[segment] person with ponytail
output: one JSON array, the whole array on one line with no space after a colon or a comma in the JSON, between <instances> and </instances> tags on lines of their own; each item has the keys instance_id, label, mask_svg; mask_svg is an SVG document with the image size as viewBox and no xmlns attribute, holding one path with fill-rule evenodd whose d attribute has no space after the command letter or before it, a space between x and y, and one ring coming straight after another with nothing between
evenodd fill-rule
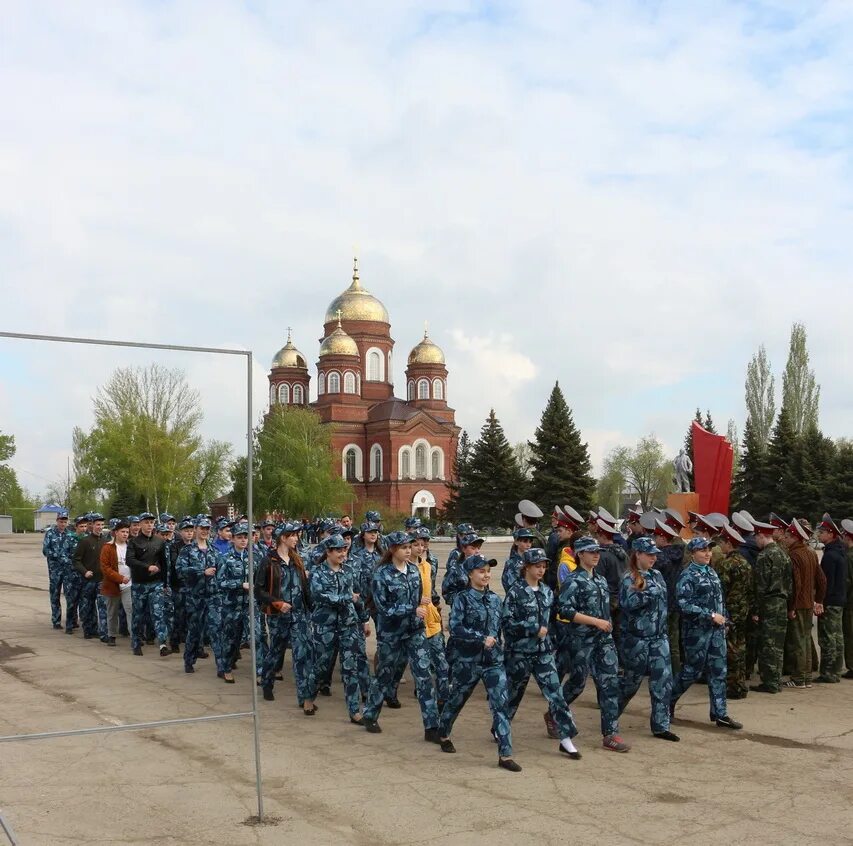
<instances>
[{"instance_id":1,"label":"person with ponytail","mask_svg":"<svg viewBox=\"0 0 853 846\"><path fill-rule=\"evenodd\" d=\"M356 606L360 598L353 580L352 569L343 567L349 547L341 534L335 533L322 542L323 550L315 557L316 563L311 571L309 581L312 606L313 647L316 680L329 679L338 655L346 705L352 724L365 725L361 713L361 700L358 674L364 646L358 630L362 627Z\"/></svg>"},{"instance_id":2,"label":"person with ponytail","mask_svg":"<svg viewBox=\"0 0 853 846\"><path fill-rule=\"evenodd\" d=\"M300 527L298 523L286 522L276 528L273 534L275 546L264 558L258 567L255 579L255 594L261 613L261 637L265 645L262 667L260 672L264 699L268 701L274 700L273 688L277 674L282 666L285 652L289 645L292 651L292 663L298 702L306 717L316 714L314 672L309 621L310 604L308 578L302 559L297 551Z\"/></svg>"},{"instance_id":3,"label":"person with ponytail","mask_svg":"<svg viewBox=\"0 0 853 846\"><path fill-rule=\"evenodd\" d=\"M424 596L419 568L410 562L411 542L407 533L397 531L387 535L388 546L373 577L372 592L376 613L378 665L364 712L363 723L370 733L379 733L381 729L377 721L384 701L395 693L394 689L400 667L408 660L414 680L424 727L424 740L438 744L438 709L432 681L430 656L426 642L426 628L427 606L432 607L429 595Z\"/></svg>"},{"instance_id":4,"label":"person with ponytail","mask_svg":"<svg viewBox=\"0 0 853 846\"><path fill-rule=\"evenodd\" d=\"M668 607L667 586L662 574L654 568L659 550L652 538L644 537L634 540L627 571L622 578L619 591L619 603L622 613L622 627L621 644L623 674L620 679L619 706L620 715L637 691L644 677L648 676L651 701L651 731L656 738L676 742L681 739L670 730L669 706L673 681L668 630Z\"/></svg>"}]
</instances>

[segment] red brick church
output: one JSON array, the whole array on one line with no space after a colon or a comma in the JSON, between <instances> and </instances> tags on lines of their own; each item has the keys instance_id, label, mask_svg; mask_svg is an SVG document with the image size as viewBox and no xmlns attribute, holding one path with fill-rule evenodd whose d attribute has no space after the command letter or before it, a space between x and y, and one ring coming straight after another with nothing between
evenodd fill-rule
<instances>
[{"instance_id":1,"label":"red brick church","mask_svg":"<svg viewBox=\"0 0 853 846\"><path fill-rule=\"evenodd\" d=\"M357 500L383 503L393 509L427 517L444 504L448 493L446 486L460 429L455 425L455 411L447 405L447 372L444 353L426 334L412 349L407 359L405 400L394 396L393 346L389 315L383 304L361 286L356 260L351 285L334 299L326 311L317 364L317 397L312 403L309 398L310 378L307 361L288 336L287 344L273 357L270 375L270 404L310 405L326 423L335 423L332 445L340 458L340 474L352 484Z\"/></svg>"}]
</instances>

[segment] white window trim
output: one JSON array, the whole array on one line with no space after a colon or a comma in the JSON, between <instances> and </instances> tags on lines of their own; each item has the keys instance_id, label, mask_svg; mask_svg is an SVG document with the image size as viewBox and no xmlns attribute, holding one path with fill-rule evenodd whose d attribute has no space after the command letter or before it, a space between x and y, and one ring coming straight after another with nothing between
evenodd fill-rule
<instances>
[{"instance_id":1,"label":"white window trim","mask_svg":"<svg viewBox=\"0 0 853 846\"><path fill-rule=\"evenodd\" d=\"M424 378L418 378L416 385L416 399L421 400L430 399L430 383L428 379ZM426 385L426 396L421 396L421 386Z\"/></svg>"},{"instance_id":2,"label":"white window trim","mask_svg":"<svg viewBox=\"0 0 853 846\"><path fill-rule=\"evenodd\" d=\"M416 397L416 388L414 380L409 380L407 386L407 401L413 401Z\"/></svg>"},{"instance_id":3,"label":"white window trim","mask_svg":"<svg viewBox=\"0 0 853 846\"><path fill-rule=\"evenodd\" d=\"M270 386L270 397L269 401L271 406L277 402L277 385L273 383Z\"/></svg>"},{"instance_id":4,"label":"white window trim","mask_svg":"<svg viewBox=\"0 0 853 846\"><path fill-rule=\"evenodd\" d=\"M357 393L356 376L352 371L346 371L343 375L343 393L353 395ZM351 390L347 390L348 382L351 383Z\"/></svg>"},{"instance_id":5,"label":"white window trim","mask_svg":"<svg viewBox=\"0 0 853 846\"><path fill-rule=\"evenodd\" d=\"M385 378L385 357L382 351L378 348L374 347L370 347L366 352L365 357L365 381L382 382L386 381ZM370 371L370 358L373 353L376 353L378 357L379 367L379 378L375 380L370 379L369 375Z\"/></svg>"},{"instance_id":6,"label":"white window trim","mask_svg":"<svg viewBox=\"0 0 853 846\"><path fill-rule=\"evenodd\" d=\"M355 468L357 481L361 482L364 480L363 459L363 453L360 446L354 443L350 443L343 447L341 454L341 458L342 478L346 479L346 457L349 450L354 449L356 453L356 466Z\"/></svg>"},{"instance_id":7,"label":"white window trim","mask_svg":"<svg viewBox=\"0 0 853 846\"><path fill-rule=\"evenodd\" d=\"M370 481L382 481L383 479L384 453L380 444L373 444L370 449L369 468L369 475ZM379 462L378 473L375 473L376 456L379 455Z\"/></svg>"},{"instance_id":8,"label":"white window trim","mask_svg":"<svg viewBox=\"0 0 853 846\"><path fill-rule=\"evenodd\" d=\"M444 400L444 385L442 380L438 378L435 378L432 383L432 395L434 399L439 400Z\"/></svg>"},{"instance_id":9,"label":"white window trim","mask_svg":"<svg viewBox=\"0 0 853 846\"><path fill-rule=\"evenodd\" d=\"M443 449L440 447L433 447L430 451L429 456L430 478L444 480L445 478L445 473L444 469L445 465L445 458ZM432 473L432 459L434 455L438 455L439 459L439 472L437 476Z\"/></svg>"},{"instance_id":10,"label":"white window trim","mask_svg":"<svg viewBox=\"0 0 853 846\"><path fill-rule=\"evenodd\" d=\"M332 393L341 393L341 376L339 372L335 371L330 371L327 375L327 392L331 394ZM338 390L332 390L331 384L333 376L337 377Z\"/></svg>"},{"instance_id":11,"label":"white window trim","mask_svg":"<svg viewBox=\"0 0 853 846\"><path fill-rule=\"evenodd\" d=\"M280 383L278 387L278 400L280 404L290 404L290 385L287 383ZM281 399L284 393L285 399Z\"/></svg>"},{"instance_id":12,"label":"white window trim","mask_svg":"<svg viewBox=\"0 0 853 846\"><path fill-rule=\"evenodd\" d=\"M295 384L292 388L292 401L294 405L304 405L305 403L304 396L305 398L305 391L304 387L300 384ZM298 389L300 396L300 398L297 403L296 395Z\"/></svg>"},{"instance_id":13,"label":"white window trim","mask_svg":"<svg viewBox=\"0 0 853 846\"><path fill-rule=\"evenodd\" d=\"M400 447L398 451L398 478L402 480L414 478L413 469L414 457L412 447L408 445ZM403 466L403 456L408 453L409 465L409 473L404 475Z\"/></svg>"},{"instance_id":14,"label":"white window trim","mask_svg":"<svg viewBox=\"0 0 853 846\"><path fill-rule=\"evenodd\" d=\"M325 394L325 371L318 371L318 396Z\"/></svg>"}]
</instances>

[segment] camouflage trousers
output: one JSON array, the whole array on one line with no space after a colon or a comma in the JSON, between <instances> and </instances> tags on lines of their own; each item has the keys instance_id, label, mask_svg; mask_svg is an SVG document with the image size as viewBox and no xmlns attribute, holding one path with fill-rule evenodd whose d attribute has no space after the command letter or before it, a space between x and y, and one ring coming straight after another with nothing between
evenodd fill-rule
<instances>
[{"instance_id":1,"label":"camouflage trousers","mask_svg":"<svg viewBox=\"0 0 853 846\"><path fill-rule=\"evenodd\" d=\"M563 688L564 697L567 705L571 705L584 689L588 676L591 674L596 687L600 713L602 735L606 736L618 733L619 695L618 664L615 645L609 633L597 632L591 634L571 632L564 645L570 653L568 663L572 667Z\"/></svg>"},{"instance_id":2,"label":"camouflage trousers","mask_svg":"<svg viewBox=\"0 0 853 846\"><path fill-rule=\"evenodd\" d=\"M431 674L434 680L435 690L438 701L442 703L446 702L450 696L449 666L447 661L444 636L442 632L438 632L432 636L425 639L430 661Z\"/></svg>"},{"instance_id":3,"label":"camouflage trousers","mask_svg":"<svg viewBox=\"0 0 853 846\"><path fill-rule=\"evenodd\" d=\"M186 600L185 590L180 589L173 589L170 594L169 601L169 611L168 615L169 621L170 644L173 649L177 649L179 644L186 641L187 631Z\"/></svg>"},{"instance_id":4,"label":"camouflage trousers","mask_svg":"<svg viewBox=\"0 0 853 846\"><path fill-rule=\"evenodd\" d=\"M802 682L810 681L813 668L812 663L812 642L813 611L809 609L796 609L794 619L789 618L787 622L785 644L785 663L789 665L787 669L793 681Z\"/></svg>"},{"instance_id":5,"label":"camouflage trousers","mask_svg":"<svg viewBox=\"0 0 853 846\"><path fill-rule=\"evenodd\" d=\"M66 631L70 633L78 624L79 608L80 596L83 585L83 579L74 568L68 565L63 578L63 585L66 597L66 621L65 625Z\"/></svg>"},{"instance_id":6,"label":"camouflage trousers","mask_svg":"<svg viewBox=\"0 0 853 846\"><path fill-rule=\"evenodd\" d=\"M842 624L843 606L825 606L824 612L818 619L818 641L820 649L820 674L828 678L839 679L843 665L844 651Z\"/></svg>"},{"instance_id":7,"label":"camouflage trousers","mask_svg":"<svg viewBox=\"0 0 853 846\"><path fill-rule=\"evenodd\" d=\"M787 621L787 601L782 597L769 597L762 600L759 609L758 669L762 684L775 690L780 690Z\"/></svg>"},{"instance_id":8,"label":"camouflage trousers","mask_svg":"<svg viewBox=\"0 0 853 846\"><path fill-rule=\"evenodd\" d=\"M669 640L665 638L643 639L624 634L622 640L623 675L619 680L619 711L620 715L638 690L644 677L649 676L648 686L651 702L650 724L653 734L670 730L670 700L672 692L673 680Z\"/></svg>"},{"instance_id":9,"label":"camouflage trousers","mask_svg":"<svg viewBox=\"0 0 853 846\"><path fill-rule=\"evenodd\" d=\"M216 631L212 633L215 648L214 652L217 670L224 673L231 672L240 656L240 645L242 641L242 633L243 619L245 615L245 598L237 594L237 596L222 597L219 604L218 626Z\"/></svg>"},{"instance_id":10,"label":"camouflage trousers","mask_svg":"<svg viewBox=\"0 0 853 846\"><path fill-rule=\"evenodd\" d=\"M745 632L746 643L745 652L745 670L748 681L755 669L758 655L760 623L754 621L751 615L747 617Z\"/></svg>"},{"instance_id":11,"label":"camouflage trousers","mask_svg":"<svg viewBox=\"0 0 853 846\"><path fill-rule=\"evenodd\" d=\"M169 635L163 611L164 589L162 582L154 583L132 584L131 590L132 606L131 635L131 644L134 649L142 646L146 623L152 628L161 645L167 643Z\"/></svg>"},{"instance_id":12,"label":"camouflage trousers","mask_svg":"<svg viewBox=\"0 0 853 846\"><path fill-rule=\"evenodd\" d=\"M731 624L726 633L727 655L727 695L731 697L740 697L748 693L746 669L746 620Z\"/></svg>"},{"instance_id":13,"label":"camouflage trousers","mask_svg":"<svg viewBox=\"0 0 853 846\"><path fill-rule=\"evenodd\" d=\"M81 579L79 598L79 613L81 626L85 637L93 637L99 633L97 600L100 592L100 581L93 577L89 579Z\"/></svg>"},{"instance_id":14,"label":"camouflage trousers","mask_svg":"<svg viewBox=\"0 0 853 846\"><path fill-rule=\"evenodd\" d=\"M507 714L508 702L508 684L504 666L499 653L491 655L492 650L483 650L483 655L475 658L464 658L458 655L451 666L451 694L442 711L439 722L439 732L442 737L449 737L456 719L478 683L482 681L486 690L487 698L493 721L492 726L498 738L499 755L503 757L512 757L511 725Z\"/></svg>"},{"instance_id":15,"label":"camouflage trousers","mask_svg":"<svg viewBox=\"0 0 853 846\"><path fill-rule=\"evenodd\" d=\"M315 627L313 631L312 646L314 656L316 684L319 688L322 679L331 679L334 657L339 655L342 680L346 705L350 716L357 714L360 709L360 694L358 669L364 642L358 633L359 624L340 628L324 629Z\"/></svg>"},{"instance_id":16,"label":"camouflage trousers","mask_svg":"<svg viewBox=\"0 0 853 846\"><path fill-rule=\"evenodd\" d=\"M842 625L844 644L844 660L848 671L853 671L853 607L846 607L843 612L842 619Z\"/></svg>"},{"instance_id":17,"label":"camouflage trousers","mask_svg":"<svg viewBox=\"0 0 853 846\"><path fill-rule=\"evenodd\" d=\"M48 559L47 561L49 584L49 598L51 610L51 622L53 626L57 627L61 625L61 606L60 602L63 583L66 579L67 567L62 561ZM68 603L68 589L66 585L66 607Z\"/></svg>"},{"instance_id":18,"label":"camouflage trousers","mask_svg":"<svg viewBox=\"0 0 853 846\"><path fill-rule=\"evenodd\" d=\"M507 678L509 699L507 713L509 721L513 720L524 695L532 674L542 694L548 703L550 713L557 726L561 738L577 736L578 731L570 709L565 701L558 676L554 654L548 650L532 654L523 654L507 650L505 657L505 670Z\"/></svg>"},{"instance_id":19,"label":"camouflage trousers","mask_svg":"<svg viewBox=\"0 0 853 846\"><path fill-rule=\"evenodd\" d=\"M704 673L709 690L710 708L710 715L713 720L727 715L726 687L727 669L727 648L724 627L714 625L712 629L708 624L694 624L684 621L682 628L682 642L684 649L684 664L674 680L671 699L671 709L693 683Z\"/></svg>"},{"instance_id":20,"label":"camouflage trousers","mask_svg":"<svg viewBox=\"0 0 853 846\"><path fill-rule=\"evenodd\" d=\"M680 640L681 618L680 612L676 611L667 614L668 639L670 647L671 668L673 676L679 672L681 668L681 644Z\"/></svg>"},{"instance_id":21,"label":"camouflage trousers","mask_svg":"<svg viewBox=\"0 0 853 846\"><path fill-rule=\"evenodd\" d=\"M365 718L373 720L377 719L381 711L384 700L399 678L400 667L408 662L414 679L416 692L425 728L436 728L438 724L438 711L431 673L431 661L424 631L417 631L404 636L394 635L386 635L379 637L377 644L377 653L378 659L376 675L371 684L364 713Z\"/></svg>"},{"instance_id":22,"label":"camouflage trousers","mask_svg":"<svg viewBox=\"0 0 853 846\"><path fill-rule=\"evenodd\" d=\"M261 683L264 688L273 689L276 675L282 668L286 651L289 646L292 653L292 667L296 689L298 705L302 706L307 701L312 701L315 695L314 663L310 630L310 619L306 613L289 614L263 615L260 622L261 632L261 639L264 644L264 656L261 671Z\"/></svg>"},{"instance_id":23,"label":"camouflage trousers","mask_svg":"<svg viewBox=\"0 0 853 846\"><path fill-rule=\"evenodd\" d=\"M207 596L203 593L192 591L188 589L182 589L187 628L184 652L184 662L185 668L193 667L202 648L202 644L207 628Z\"/></svg>"}]
</instances>

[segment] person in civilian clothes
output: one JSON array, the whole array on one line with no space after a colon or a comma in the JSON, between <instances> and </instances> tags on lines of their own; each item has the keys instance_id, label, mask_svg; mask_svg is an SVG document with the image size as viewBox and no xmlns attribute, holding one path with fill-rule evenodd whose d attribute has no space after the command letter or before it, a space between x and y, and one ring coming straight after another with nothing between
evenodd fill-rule
<instances>
[{"instance_id":1,"label":"person in civilian clothes","mask_svg":"<svg viewBox=\"0 0 853 846\"><path fill-rule=\"evenodd\" d=\"M101 593L105 600L107 613L108 646L115 647L119 626L119 608L124 607L127 621L132 621L131 580L130 569L126 562L127 544L129 536L130 523L120 520L113 530L113 540L102 547L100 557L102 576Z\"/></svg>"}]
</instances>

